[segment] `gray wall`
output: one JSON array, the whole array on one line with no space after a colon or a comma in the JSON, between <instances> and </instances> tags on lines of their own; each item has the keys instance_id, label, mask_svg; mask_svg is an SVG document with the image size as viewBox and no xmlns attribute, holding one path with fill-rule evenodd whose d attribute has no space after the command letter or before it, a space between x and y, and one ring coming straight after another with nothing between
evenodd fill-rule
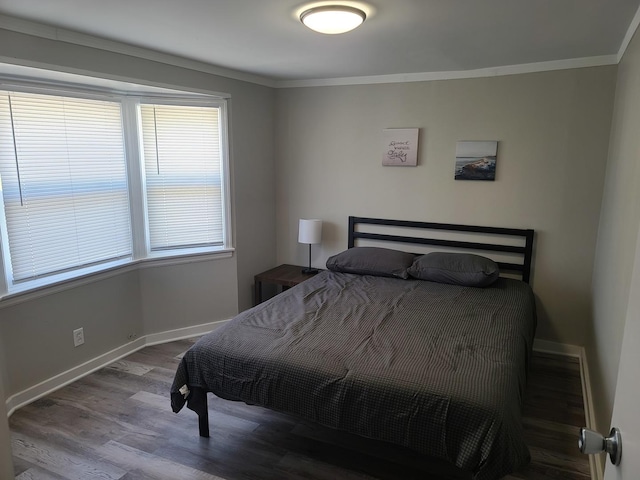
<instances>
[{"instance_id":1,"label":"gray wall","mask_svg":"<svg viewBox=\"0 0 640 480\"><path fill-rule=\"evenodd\" d=\"M4 379L2 369L0 369L0 479L9 479L14 477L11 450L10 438L7 415L4 399ZM0 341L0 366L4 364L4 353L2 350L2 344Z\"/></svg>"},{"instance_id":2,"label":"gray wall","mask_svg":"<svg viewBox=\"0 0 640 480\"><path fill-rule=\"evenodd\" d=\"M6 362L0 374L4 381L4 393L6 397L127 343L129 334L145 335L229 318L252 304L251 289L254 274L275 264L275 195L273 153L273 125L275 94L271 88L144 59L0 29L0 57L20 65L47 67L63 71L121 80L230 94L229 111L234 235L236 251L232 257L178 265L144 267L70 289L15 304L0 306L0 340L5 350ZM84 326L86 344L74 349L71 331Z\"/></svg>"},{"instance_id":3,"label":"gray wall","mask_svg":"<svg viewBox=\"0 0 640 480\"><path fill-rule=\"evenodd\" d=\"M539 301L538 338L583 346L591 312L591 278L602 193L617 67L611 66L487 78L395 84L288 89L278 91L276 160L278 262L306 263L306 247L297 243L297 222L299 218L320 218L325 220L322 245L314 248L314 265L321 267L328 256L347 248L347 216L351 215L536 229L533 287ZM499 140L496 182L454 181L455 146L457 140ZM382 167L382 129L420 127L419 167Z\"/></svg>"},{"instance_id":4,"label":"gray wall","mask_svg":"<svg viewBox=\"0 0 640 480\"><path fill-rule=\"evenodd\" d=\"M214 320L233 318L238 311L234 300L237 296L236 283L236 263L232 261L222 261L217 260L209 262L199 262L160 267L142 268L139 273L142 311L141 318L145 334L158 333L180 328L207 323Z\"/></svg>"},{"instance_id":5,"label":"gray wall","mask_svg":"<svg viewBox=\"0 0 640 480\"><path fill-rule=\"evenodd\" d=\"M613 406L624 327L630 295L639 295L630 291L632 270L638 232L640 224L640 39L637 33L626 51L618 67L618 75L609 153L596 252L593 280L593 320L586 341L592 387L596 408L597 427L601 431L608 431Z\"/></svg>"},{"instance_id":6,"label":"gray wall","mask_svg":"<svg viewBox=\"0 0 640 480\"><path fill-rule=\"evenodd\" d=\"M64 371L81 364L128 342L127 338L130 333L143 334L138 274L134 271L31 300L0 309L0 337L4 346L7 377L5 385L5 395L12 395ZM71 331L80 327L84 327L85 345L74 349Z\"/></svg>"},{"instance_id":7,"label":"gray wall","mask_svg":"<svg viewBox=\"0 0 640 480\"><path fill-rule=\"evenodd\" d=\"M126 343L128 334L144 335L225 318L251 305L252 275L279 262L305 263L307 249L296 242L298 217L317 217L326 220L322 245L314 250L314 264L322 266L328 256L346 247L346 218L348 214L532 228L537 230L533 286L540 304L539 338L587 346L600 430L604 431L610 417L630 280L630 258L640 222L640 171L638 158L640 117L640 46L635 38L620 64L616 91L616 66L490 78L398 84L278 90L121 54L0 30L0 57L11 62L123 80L229 93L235 254L232 258L127 271L103 280L0 309L0 399ZM456 140L500 140L496 182L454 182L453 165ZM415 168L381 167L380 131L392 127L420 127L419 167ZM71 330L83 325L88 342L81 348L73 349ZM0 424L0 464L8 454L6 432Z\"/></svg>"}]
</instances>

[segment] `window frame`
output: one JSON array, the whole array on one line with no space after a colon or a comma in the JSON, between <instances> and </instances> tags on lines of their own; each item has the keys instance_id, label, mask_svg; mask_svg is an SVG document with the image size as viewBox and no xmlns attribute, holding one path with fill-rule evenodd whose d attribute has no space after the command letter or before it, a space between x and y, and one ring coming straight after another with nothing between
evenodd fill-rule
<instances>
[{"instance_id":1,"label":"window frame","mask_svg":"<svg viewBox=\"0 0 640 480\"><path fill-rule=\"evenodd\" d=\"M7 79L0 76L0 90L54 95L120 102L129 200L129 218L131 229L132 251L131 257L72 270L14 284L11 273L12 269L2 188L0 182L0 300L37 293L44 290L67 288L94 280L96 275L100 277L112 276L118 269L129 269L136 266L158 266L231 257L234 251L231 225L232 213L232 198L231 193L228 103L228 98L215 95L146 87L142 85L118 82L119 89L114 90L95 87L90 84L63 84L34 79ZM171 249L152 252L150 248L146 196L146 191L139 105L143 103L212 107L219 108L220 125L222 217L223 244L219 246Z\"/></svg>"},{"instance_id":2,"label":"window frame","mask_svg":"<svg viewBox=\"0 0 640 480\"><path fill-rule=\"evenodd\" d=\"M231 218L230 202L228 198L230 190L229 176L227 120L227 101L211 99L205 102L201 101L190 101L167 98L147 97L136 97L136 108L138 132L137 137L138 141L137 145L140 171L140 186L143 197L145 223L144 240L145 258L157 258L181 256L186 253L204 253L219 249L229 245L231 233L227 219ZM222 235L223 243L222 247L195 247L167 249L152 251L150 246L146 186L144 160L142 150L142 132L141 115L139 106L145 104L208 107L219 108L220 147L221 163L220 167L221 173L222 219Z\"/></svg>"}]
</instances>

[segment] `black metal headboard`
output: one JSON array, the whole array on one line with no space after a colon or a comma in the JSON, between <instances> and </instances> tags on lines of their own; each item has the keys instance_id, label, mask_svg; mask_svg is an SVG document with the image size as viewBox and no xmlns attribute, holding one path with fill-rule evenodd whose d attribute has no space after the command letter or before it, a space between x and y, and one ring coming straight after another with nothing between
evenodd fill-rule
<instances>
[{"instance_id":1,"label":"black metal headboard","mask_svg":"<svg viewBox=\"0 0 640 480\"><path fill-rule=\"evenodd\" d=\"M521 275L523 281L529 283L530 279L533 248L534 230L530 229L518 229L424 222L368 218L349 216L349 227L348 248L354 247L356 239L363 239L401 243L440 246L458 249L499 252L522 256L523 263L496 262L502 271L516 272ZM523 246L494 243L474 242L459 240L451 240L421 236L409 236L358 231L357 224L378 225L419 229L424 230L434 230L475 234L496 235L502 238L517 238L525 241Z\"/></svg>"}]
</instances>

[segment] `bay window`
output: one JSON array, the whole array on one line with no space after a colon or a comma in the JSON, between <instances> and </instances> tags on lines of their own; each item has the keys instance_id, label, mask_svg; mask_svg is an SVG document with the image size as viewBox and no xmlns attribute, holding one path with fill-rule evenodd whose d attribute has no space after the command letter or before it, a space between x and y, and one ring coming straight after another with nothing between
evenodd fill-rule
<instances>
[{"instance_id":1,"label":"bay window","mask_svg":"<svg viewBox=\"0 0 640 480\"><path fill-rule=\"evenodd\" d=\"M129 263L171 256L214 253L229 250L226 139L226 105L224 100L210 97L194 99L177 97L143 98L122 94L25 88L0 90L0 245L3 275L0 285L0 296L23 291Z\"/></svg>"},{"instance_id":2,"label":"bay window","mask_svg":"<svg viewBox=\"0 0 640 480\"><path fill-rule=\"evenodd\" d=\"M151 251L217 245L223 245L223 224L222 219L223 205L221 176L220 115L219 109L210 107L142 104L140 110L145 176L145 183L150 247Z\"/></svg>"}]
</instances>

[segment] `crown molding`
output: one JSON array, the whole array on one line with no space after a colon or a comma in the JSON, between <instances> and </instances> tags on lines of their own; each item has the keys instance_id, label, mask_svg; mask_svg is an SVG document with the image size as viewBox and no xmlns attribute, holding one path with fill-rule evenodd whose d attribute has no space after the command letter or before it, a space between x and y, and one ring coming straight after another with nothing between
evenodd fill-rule
<instances>
[{"instance_id":1,"label":"crown molding","mask_svg":"<svg viewBox=\"0 0 640 480\"><path fill-rule=\"evenodd\" d=\"M189 69L219 76L269 87L275 87L275 80L262 76L234 70L182 57L124 43L110 40L74 31L42 24L18 18L0 14L0 29L3 29L34 36L117 53Z\"/></svg>"},{"instance_id":2,"label":"crown molding","mask_svg":"<svg viewBox=\"0 0 640 480\"><path fill-rule=\"evenodd\" d=\"M289 80L278 80L222 67L178 56L89 35L74 31L50 26L18 18L0 14L0 28L26 34L127 55L167 64L278 89L292 88L402 83L479 78L602 66L619 64L640 23L640 7L631 22L617 54L524 64L493 67L479 69L436 72L424 72L317 79Z\"/></svg>"},{"instance_id":3,"label":"crown molding","mask_svg":"<svg viewBox=\"0 0 640 480\"><path fill-rule=\"evenodd\" d=\"M639 7L631 22L624 38L619 49L617 56L617 64L621 61L623 56L640 24L640 7Z\"/></svg>"},{"instance_id":4,"label":"crown molding","mask_svg":"<svg viewBox=\"0 0 640 480\"><path fill-rule=\"evenodd\" d=\"M495 67L471 70L396 74L320 79L277 81L275 88L289 88L335 86L418 82L440 80L464 79L501 76L569 69L592 67L618 64L616 55L604 55L606 56L589 57L536 63Z\"/></svg>"}]
</instances>

